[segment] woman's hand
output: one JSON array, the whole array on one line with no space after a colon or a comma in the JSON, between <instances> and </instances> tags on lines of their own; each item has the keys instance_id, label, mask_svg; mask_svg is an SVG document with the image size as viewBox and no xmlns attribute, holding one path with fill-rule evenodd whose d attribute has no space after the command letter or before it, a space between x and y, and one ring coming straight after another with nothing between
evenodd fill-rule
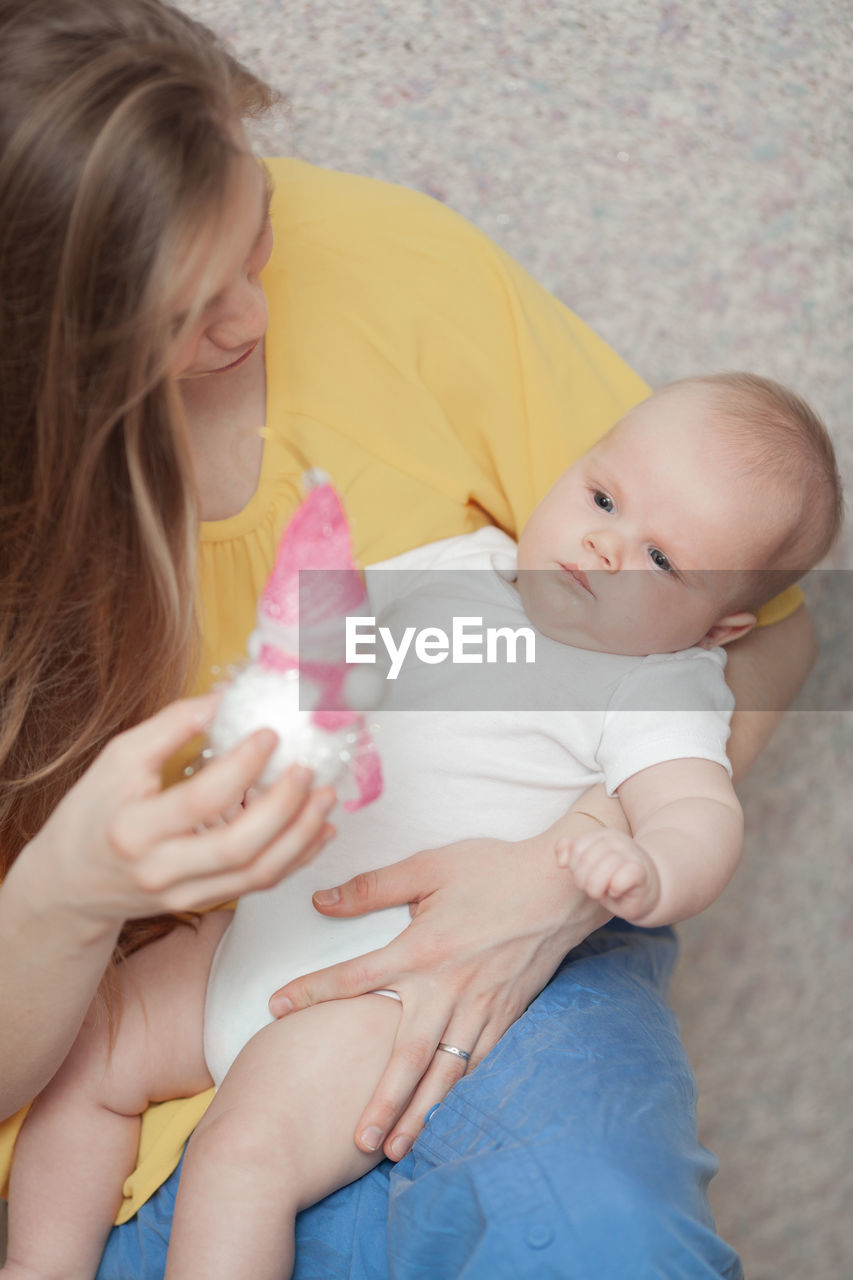
<instances>
[{"instance_id":1,"label":"woman's hand","mask_svg":"<svg viewBox=\"0 0 853 1280\"><path fill-rule=\"evenodd\" d=\"M175 752L207 728L219 700L214 696L178 702L112 741L64 798L40 832L25 846L0 887L0 1025L15 1031L0 1038L0 1116L7 1116L32 1098L50 1080L68 1052L100 982L124 919L207 907L273 884L313 856L333 831L324 821L335 795L327 788L310 793L310 774L292 771L243 808L242 800L262 772L275 746L275 734L258 733L184 782L163 791L160 770ZM234 809L231 821L217 821Z\"/></svg>"},{"instance_id":2,"label":"woman's hand","mask_svg":"<svg viewBox=\"0 0 853 1280\"><path fill-rule=\"evenodd\" d=\"M442 1099L459 1077L479 1063L552 976L565 954L609 918L609 913L575 889L571 875L556 864L555 844L560 835L590 830L595 824L585 815L569 815L543 835L516 844L492 839L468 840L439 849L422 852L392 866L357 877L333 891L315 895L316 908L331 916L351 916L409 902L413 922L383 950L298 978L274 994L269 1005L275 1016L323 1001L390 987L400 994L403 1008L394 1050L375 1093L357 1125L356 1142L364 1151L383 1149L391 1159L401 1159L419 1133L428 1109ZM471 1053L469 1062L437 1049L442 1042Z\"/></svg>"},{"instance_id":3,"label":"woman's hand","mask_svg":"<svg viewBox=\"0 0 853 1280\"><path fill-rule=\"evenodd\" d=\"M21 858L38 868L44 891L52 884L69 908L109 928L129 918L208 907L277 883L285 874L312 858L333 831L324 821L336 798L329 788L310 793L311 771L295 767L243 809L241 800L257 780L277 744L274 732L261 730L187 780L165 790L161 787L161 769L175 752L206 728L219 701L216 694L174 703L150 719L115 738L70 791Z\"/></svg>"}]
</instances>

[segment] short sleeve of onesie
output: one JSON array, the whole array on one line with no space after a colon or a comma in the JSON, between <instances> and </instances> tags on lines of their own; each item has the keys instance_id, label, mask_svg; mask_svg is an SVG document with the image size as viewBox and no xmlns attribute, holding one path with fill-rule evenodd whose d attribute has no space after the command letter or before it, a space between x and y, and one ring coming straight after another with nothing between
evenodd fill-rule
<instances>
[{"instance_id":1,"label":"short sleeve of onesie","mask_svg":"<svg viewBox=\"0 0 853 1280\"><path fill-rule=\"evenodd\" d=\"M724 677L726 656L723 648L707 649L696 647L673 654L657 655L644 659L616 688L606 711L597 757L610 795L627 779L643 769L670 759L701 758L719 763L732 775L726 752L734 699Z\"/></svg>"}]
</instances>

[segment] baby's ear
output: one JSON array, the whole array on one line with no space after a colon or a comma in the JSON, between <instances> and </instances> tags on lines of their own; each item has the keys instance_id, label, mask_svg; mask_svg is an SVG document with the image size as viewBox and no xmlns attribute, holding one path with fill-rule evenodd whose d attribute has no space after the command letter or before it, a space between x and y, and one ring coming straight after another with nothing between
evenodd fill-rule
<instances>
[{"instance_id":1,"label":"baby's ear","mask_svg":"<svg viewBox=\"0 0 853 1280\"><path fill-rule=\"evenodd\" d=\"M743 611L724 616L715 623L699 643L701 647L723 646L746 635L755 625L757 620L756 615Z\"/></svg>"}]
</instances>

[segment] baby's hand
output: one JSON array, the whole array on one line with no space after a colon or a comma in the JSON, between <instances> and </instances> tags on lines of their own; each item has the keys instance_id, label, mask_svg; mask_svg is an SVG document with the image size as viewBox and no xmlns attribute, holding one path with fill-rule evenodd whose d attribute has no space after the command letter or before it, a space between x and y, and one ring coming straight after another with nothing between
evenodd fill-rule
<instances>
[{"instance_id":1,"label":"baby's hand","mask_svg":"<svg viewBox=\"0 0 853 1280\"><path fill-rule=\"evenodd\" d=\"M616 830L606 828L576 837L565 837L558 842L555 850L558 864L570 870L579 889L621 918L638 924L658 905L661 889L659 873L649 854L629 836Z\"/></svg>"}]
</instances>

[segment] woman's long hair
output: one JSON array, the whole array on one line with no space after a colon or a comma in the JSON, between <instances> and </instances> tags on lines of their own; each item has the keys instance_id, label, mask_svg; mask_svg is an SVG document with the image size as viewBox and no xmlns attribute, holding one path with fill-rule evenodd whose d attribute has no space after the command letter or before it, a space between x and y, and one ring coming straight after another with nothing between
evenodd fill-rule
<instances>
[{"instance_id":1,"label":"woman's long hair","mask_svg":"<svg viewBox=\"0 0 853 1280\"><path fill-rule=\"evenodd\" d=\"M200 231L218 225L234 169L236 120L264 112L276 96L225 52L207 29L155 0L0 0L0 875L6 870L109 739L187 690L196 658L194 583L198 520L179 399L168 371L172 300ZM119 943L125 954L171 927L168 919L127 923Z\"/></svg>"}]
</instances>

